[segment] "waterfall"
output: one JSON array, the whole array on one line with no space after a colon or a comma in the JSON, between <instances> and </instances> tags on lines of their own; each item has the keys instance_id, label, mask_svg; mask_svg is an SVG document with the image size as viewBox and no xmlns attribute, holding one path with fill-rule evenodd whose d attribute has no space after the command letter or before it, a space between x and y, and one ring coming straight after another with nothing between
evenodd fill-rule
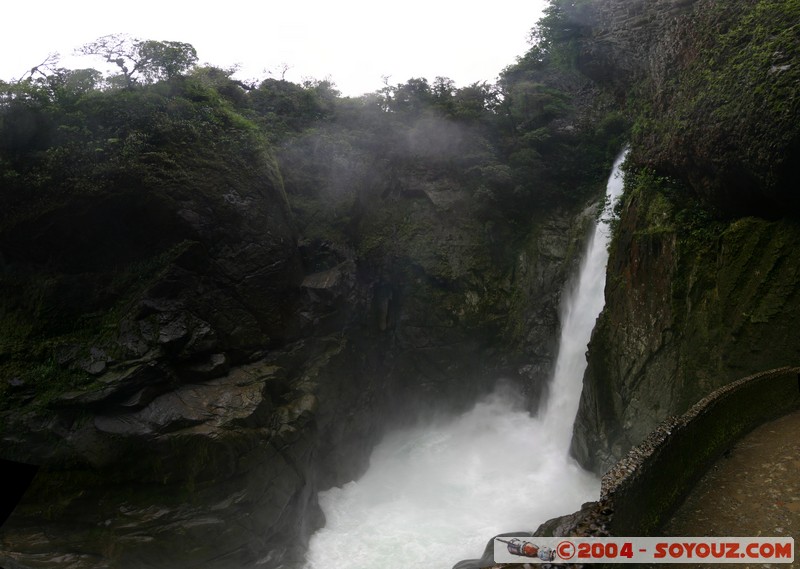
<instances>
[{"instance_id":1,"label":"waterfall","mask_svg":"<svg viewBox=\"0 0 800 569\"><path fill-rule=\"evenodd\" d=\"M567 452L572 434L572 428L577 411L582 388L582 380L587 365L585 354L589 340L597 318L604 305L604 292L610 233L609 221L613 214L613 208L623 191L623 180L620 168L628 151L623 151L614 162L607 184L605 206L587 244L581 263L578 280L562 304L561 327L558 356L550 386L550 392L543 409L543 423L547 425L553 437L558 439L560 448Z\"/></svg>"},{"instance_id":2,"label":"waterfall","mask_svg":"<svg viewBox=\"0 0 800 569\"><path fill-rule=\"evenodd\" d=\"M577 282L563 302L562 329L559 352L547 403L535 417L525 410L516 392L503 386L462 415L415 428L390 433L374 450L368 470L361 479L320 493L319 500L326 517L326 526L311 536L305 569L396 569L420 566L447 569L463 558L482 551L487 539L498 533L525 528L532 530L548 519L577 510L581 504L599 497L599 479L579 467L569 455L568 450L586 364L585 351L592 329L602 307L608 239L607 224L597 223L586 250ZM608 183L606 217L623 188L619 169L624 153L616 161Z\"/></svg>"}]
</instances>

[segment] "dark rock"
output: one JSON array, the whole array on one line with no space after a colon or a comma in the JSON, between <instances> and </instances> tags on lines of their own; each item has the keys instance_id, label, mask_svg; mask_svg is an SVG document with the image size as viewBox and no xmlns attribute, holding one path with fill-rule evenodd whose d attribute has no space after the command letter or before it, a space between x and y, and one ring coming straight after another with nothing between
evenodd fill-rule
<instances>
[{"instance_id":1,"label":"dark rock","mask_svg":"<svg viewBox=\"0 0 800 569\"><path fill-rule=\"evenodd\" d=\"M91 375L98 376L103 374L106 370L111 359L104 350L96 347L90 348L88 357L84 359L80 362L80 368L82 369Z\"/></svg>"},{"instance_id":2,"label":"dark rock","mask_svg":"<svg viewBox=\"0 0 800 569\"><path fill-rule=\"evenodd\" d=\"M430 180L408 173L375 202L356 203L343 234L306 239L300 246L279 173L269 151L254 142L239 154L215 145L170 154L169 165L142 163L121 182L110 175L107 190L54 201L47 211L0 226L3 252L13 251L8 266L23 267L44 290L31 304L57 315L46 332L62 346L37 405L3 410L2 453L35 458L45 465L35 489L0 536L11 555L24 561L88 567L278 567L300 557L308 535L324 521L315 496L318 490L347 482L365 471L370 450L386 430L442 407L463 409L508 369L534 394L550 370L558 325L558 292L575 265L591 213L539 211L533 228L492 226L475 216L459 175ZM423 123L409 142L423 149L455 129L431 131L439 120ZM21 357L40 363L49 352L45 342ZM461 142L453 140L447 155L456 160ZM147 159L158 163L163 153L148 153Z\"/></svg>"},{"instance_id":3,"label":"dark rock","mask_svg":"<svg viewBox=\"0 0 800 569\"><path fill-rule=\"evenodd\" d=\"M10 387L17 388L22 387L26 385L25 381L18 377L12 377L7 380L8 384Z\"/></svg>"},{"instance_id":4,"label":"dark rock","mask_svg":"<svg viewBox=\"0 0 800 569\"><path fill-rule=\"evenodd\" d=\"M632 199L623 212L619 234L609 262L609 279L606 291L606 306L597 323L589 347L588 363L572 449L583 465L603 473L669 415L679 415L711 391L744 375L800 359L799 347L791 341L797 297L792 291L800 290L793 267L799 262L800 234L796 223L749 219L720 225L689 244L678 229L652 232L656 198L653 194Z\"/></svg>"},{"instance_id":5,"label":"dark rock","mask_svg":"<svg viewBox=\"0 0 800 569\"><path fill-rule=\"evenodd\" d=\"M202 381L222 376L226 374L230 368L230 363L226 354L220 353L213 353L204 358L181 367L179 373L185 380L196 381Z\"/></svg>"}]
</instances>

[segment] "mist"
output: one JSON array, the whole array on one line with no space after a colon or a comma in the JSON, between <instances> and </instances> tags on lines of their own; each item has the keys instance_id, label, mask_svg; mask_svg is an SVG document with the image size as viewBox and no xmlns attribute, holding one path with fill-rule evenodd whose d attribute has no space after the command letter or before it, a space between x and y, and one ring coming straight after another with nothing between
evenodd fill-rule
<instances>
[{"instance_id":1,"label":"mist","mask_svg":"<svg viewBox=\"0 0 800 569\"><path fill-rule=\"evenodd\" d=\"M388 434L372 453L369 469L360 480L319 493L319 501L326 518L326 525L311 538L305 569L329 567L368 568L380 566L390 569L421 565L448 568L472 552L479 553L488 538L507 531L534 532L542 522L578 509L583 503L597 498L600 483L596 476L582 469L568 453L586 364L584 353L596 320L604 305L604 284L610 234L604 220L609 220L623 188L620 167L626 153L619 154L607 183L607 205L588 240L577 280L567 285L561 310L561 336L547 401L536 416L527 411L528 402L515 385L501 381L493 393L483 398L468 412Z\"/></svg>"},{"instance_id":2,"label":"mist","mask_svg":"<svg viewBox=\"0 0 800 569\"><path fill-rule=\"evenodd\" d=\"M333 567L401 569L423 562L430 567L449 568L466 556L480 552L491 536L512 529L533 531L543 521L580 507L582 503L595 498L600 484L594 476L584 471L560 449L540 419L530 415L519 392L507 384L501 384L494 393L478 402L471 410L459 416L441 418L434 423L391 433L373 451L368 472L357 481L320 493L319 500L326 518L326 526L312 537L306 569Z\"/></svg>"}]
</instances>

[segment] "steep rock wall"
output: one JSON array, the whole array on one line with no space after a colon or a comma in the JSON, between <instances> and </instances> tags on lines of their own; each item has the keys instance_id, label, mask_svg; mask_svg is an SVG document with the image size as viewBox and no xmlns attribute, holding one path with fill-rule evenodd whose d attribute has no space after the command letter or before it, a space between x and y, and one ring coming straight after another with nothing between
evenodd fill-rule
<instances>
[{"instance_id":1,"label":"steep rock wall","mask_svg":"<svg viewBox=\"0 0 800 569\"><path fill-rule=\"evenodd\" d=\"M800 353L790 331L797 325L800 281L796 272L799 231L796 219L795 172L798 150L797 73L800 67L796 25L798 3L751 0L721 4L712 2L588 3L599 18L582 44L582 68L620 95L634 121L625 198L611 251L606 288L606 304L590 343L584 391L575 427L573 450L583 464L601 473L664 418L681 413L712 390L736 378L763 369L798 364ZM632 42L638 33L643 40L637 48Z\"/></svg>"},{"instance_id":2,"label":"steep rock wall","mask_svg":"<svg viewBox=\"0 0 800 569\"><path fill-rule=\"evenodd\" d=\"M674 64L673 58L681 51L686 39L682 36L702 0L609 0L601 2L577 2L564 9L566 17L589 31L581 42L577 64L582 72L599 83L610 86L621 94L633 84L645 77L663 80L667 66Z\"/></svg>"},{"instance_id":3,"label":"steep rock wall","mask_svg":"<svg viewBox=\"0 0 800 569\"><path fill-rule=\"evenodd\" d=\"M778 364L790 365L800 360L800 347L791 333L800 318L800 282L797 274L800 227L794 222L745 218L732 223L717 223L700 229L673 223L680 206L669 201L649 177L639 188L628 193L608 266L607 304L593 333L573 449L582 462L598 471L604 471L661 420L684 411L709 392L741 376Z\"/></svg>"},{"instance_id":4,"label":"steep rock wall","mask_svg":"<svg viewBox=\"0 0 800 569\"><path fill-rule=\"evenodd\" d=\"M583 72L615 93L637 117L631 158L684 180L713 207L726 215L740 216L755 214L774 218L799 208L793 188L797 185L798 173L793 159L800 147L800 134L795 119L798 113L797 90L800 33L794 25L800 15L798 3L773 0L744 0L722 3L705 0L671 0L625 2L614 0L603 2L579 2L564 8L566 20L584 30L578 42L577 64Z\"/></svg>"},{"instance_id":5,"label":"steep rock wall","mask_svg":"<svg viewBox=\"0 0 800 569\"><path fill-rule=\"evenodd\" d=\"M551 365L560 291L577 258L593 208L542 212L526 236L508 247L468 215L453 215L452 205L416 196L392 198L388 207L399 214L388 219L372 209L374 227L362 235L368 243L400 233L392 256L369 255L333 241L298 241L273 161L267 160L245 172L217 171L192 192L182 185L137 188L118 209L103 194L81 202L80 231L69 232L75 217L57 209L20 225L6 225L3 235L7 255L3 281L8 318L27 312L26 283L42 287L41 271L49 271L64 296L44 293L40 310L72 310L65 318L79 322L90 309L105 320L99 335L78 327L77 335L58 336L40 348L63 356L52 361L47 376L8 376L1 434L3 457L44 465L25 499L0 533L0 564L6 567L205 567L277 566L302 554L309 534L324 522L316 500L316 491L351 480L364 470L369 452L385 430L443 405L464 406L501 375L515 378L533 401ZM108 277L105 250L135 268L155 245L135 246L143 235L163 235L162 255L141 284L75 303L85 282ZM37 253L57 246L92 262L74 279ZM128 214L127 226L141 228L128 239L105 221L119 210ZM20 363L34 360L30 353L15 352ZM62 256L63 271L76 264ZM26 251L22 243L38 244L36 251ZM75 202L64 205L74 215Z\"/></svg>"}]
</instances>

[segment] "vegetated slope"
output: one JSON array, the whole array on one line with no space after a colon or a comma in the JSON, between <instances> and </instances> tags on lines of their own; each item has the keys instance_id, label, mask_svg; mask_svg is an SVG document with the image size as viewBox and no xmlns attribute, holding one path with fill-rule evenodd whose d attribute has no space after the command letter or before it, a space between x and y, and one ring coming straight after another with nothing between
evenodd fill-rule
<instances>
[{"instance_id":1,"label":"vegetated slope","mask_svg":"<svg viewBox=\"0 0 800 569\"><path fill-rule=\"evenodd\" d=\"M285 506L258 507L260 496L276 476L287 478L287 500L303 486L291 466L264 434L278 398L285 392L279 370L262 362L264 350L289 339L290 304L303 274L294 229L277 165L262 134L215 91L196 78L176 77L169 81L130 89L63 93L49 85L15 85L3 108L3 216L1 234L3 256L3 454L7 458L44 465L15 521L5 525L3 565L18 561L23 567L38 554L55 565L66 551L76 564L90 566L114 562L135 565L184 553L182 563L190 564L210 556L246 558L253 553L236 549L277 522ZM252 521L237 529L220 530L233 517L253 512ZM212 503L218 506L214 518L202 518ZM43 542L36 537L43 530L54 537ZM175 527L193 528L180 535Z\"/></svg>"}]
</instances>

